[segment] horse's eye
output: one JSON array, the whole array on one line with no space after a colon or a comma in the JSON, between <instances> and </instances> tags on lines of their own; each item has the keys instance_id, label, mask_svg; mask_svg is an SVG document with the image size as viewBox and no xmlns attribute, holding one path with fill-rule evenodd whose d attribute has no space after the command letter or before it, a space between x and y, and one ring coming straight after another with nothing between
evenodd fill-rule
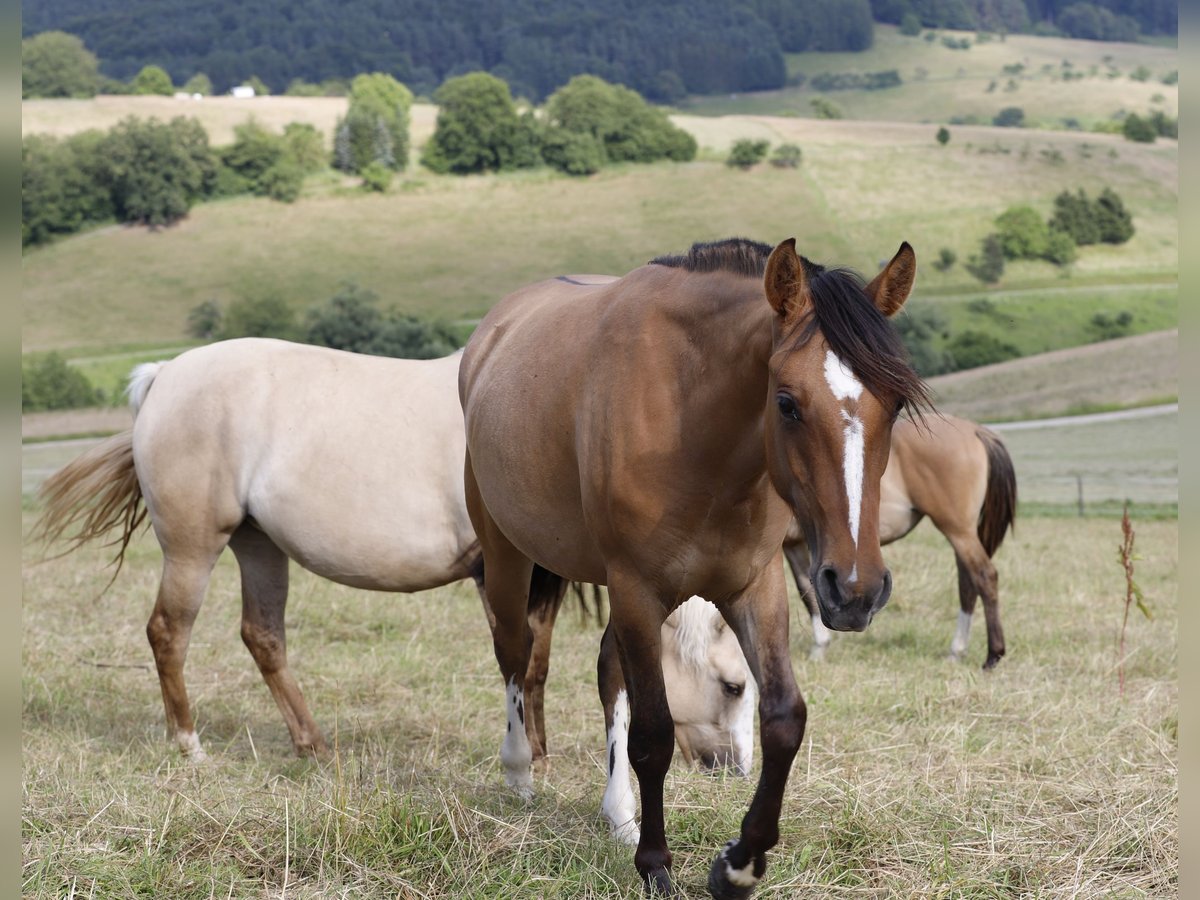
<instances>
[{"instance_id":1,"label":"horse's eye","mask_svg":"<svg viewBox=\"0 0 1200 900\"><path fill-rule=\"evenodd\" d=\"M781 393L776 398L778 407L781 415L784 419L795 421L800 421L800 412L793 398L787 394Z\"/></svg>"},{"instance_id":2,"label":"horse's eye","mask_svg":"<svg viewBox=\"0 0 1200 900\"><path fill-rule=\"evenodd\" d=\"M738 684L726 681L722 681L722 686L725 693L730 696L735 697L740 697L744 691L744 684Z\"/></svg>"}]
</instances>

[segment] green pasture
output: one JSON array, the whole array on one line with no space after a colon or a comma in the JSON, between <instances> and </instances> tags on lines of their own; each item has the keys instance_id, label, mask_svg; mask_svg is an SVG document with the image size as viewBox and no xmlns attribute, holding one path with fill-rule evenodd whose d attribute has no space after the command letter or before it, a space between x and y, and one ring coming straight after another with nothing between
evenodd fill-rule
<instances>
[{"instance_id":1,"label":"green pasture","mask_svg":"<svg viewBox=\"0 0 1200 900\"><path fill-rule=\"evenodd\" d=\"M1130 112L1143 114L1156 109L1175 117L1178 112L1178 85L1164 85L1160 79L1180 67L1177 47L1148 44L1121 44L1025 35L996 36L980 44L972 32L939 31L934 41L902 35L894 26L876 25L874 46L866 52L809 53L788 55L789 75L803 74L808 80L799 87L753 93L691 97L682 107L685 111L711 115L748 114L809 117L814 115L810 100L821 95L836 105L847 119L942 123L971 116L986 124L1004 107L1021 106L1028 126L1060 129L1070 119L1085 130ZM880 91L843 90L821 93L811 89L811 78L822 73L868 73L895 69L904 84ZM969 50L948 49L941 41L942 36L973 42ZM1141 66L1151 74L1144 82L1131 77ZM1084 77L1063 79L1066 72Z\"/></svg>"},{"instance_id":2,"label":"green pasture","mask_svg":"<svg viewBox=\"0 0 1200 900\"><path fill-rule=\"evenodd\" d=\"M475 590L462 584L409 598L343 589L295 570L287 620L291 663L337 754L327 765L295 760L280 715L238 637L239 600L235 565L223 558L193 634L187 674L209 763L185 766L163 740L162 703L144 631L159 572L159 550L149 535L137 540L119 578L105 594L107 550L95 548L42 564L29 546L24 570L22 892L25 897L495 897L600 898L641 896L629 849L611 845L598 812L604 774L603 723L593 676L600 628L566 609L557 630L546 706L551 765L536 777L537 797L524 804L505 790L498 752L503 726L502 690ZM1155 615L1129 619L1126 695L1118 695L1116 648L1125 581L1113 554L1121 532L1115 520L1025 518L997 555L1008 655L991 675L978 671L986 650L981 616L963 665L945 659L958 608L950 547L927 523L885 552L897 584L892 600L864 635L838 635L822 664L807 660L810 629L793 593L792 656L809 709L808 728L789 783L777 846L758 896L1170 896L1178 892L1177 524L1137 520L1137 576ZM689 897L700 897L711 857L736 830L753 788L748 780L691 773L677 762L666 781L667 821L678 883Z\"/></svg>"},{"instance_id":3,"label":"green pasture","mask_svg":"<svg viewBox=\"0 0 1200 900\"><path fill-rule=\"evenodd\" d=\"M1177 151L1174 144L1134 145L1112 136L1021 132L989 128L960 129L959 141L940 148L925 126L744 118L721 120L680 117L686 128L697 121L704 146L719 146L749 129L801 144L805 155L799 170L732 171L717 161L612 168L586 180L543 171L461 178L411 171L386 195L366 195L348 181L331 176L311 180L301 200L288 207L263 198L239 198L197 206L183 223L159 231L112 225L23 254L24 343L26 350L62 349L85 355L104 355L112 345L179 346L187 313L197 303L279 295L300 310L329 298L345 281L354 281L407 311L451 321L476 319L507 292L530 281L563 273L621 273L661 253L682 250L695 241L741 234L771 241L794 235L806 256L871 271L905 239L918 249L919 293L976 292L979 285L961 266L1008 204L1028 202L1049 211L1054 195L1064 189L1114 187L1133 213L1137 234L1122 247L1087 248L1065 273L1044 262L1010 266L1000 288L1142 281L1170 278L1177 269ZM956 250L961 262L945 274L928 265L944 245Z\"/></svg>"}]
</instances>

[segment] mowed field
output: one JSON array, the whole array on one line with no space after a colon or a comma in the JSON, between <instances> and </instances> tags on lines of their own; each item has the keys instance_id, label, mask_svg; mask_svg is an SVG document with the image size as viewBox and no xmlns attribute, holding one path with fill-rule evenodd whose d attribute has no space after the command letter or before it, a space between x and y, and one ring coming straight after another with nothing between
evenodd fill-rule
<instances>
[{"instance_id":1,"label":"mowed field","mask_svg":"<svg viewBox=\"0 0 1200 900\"><path fill-rule=\"evenodd\" d=\"M773 115L812 115L811 99L821 95L836 105L847 119L943 123L972 117L987 123L1003 108L1013 106L1023 108L1027 126L1061 128L1067 120L1075 120L1077 127L1090 128L1130 112L1143 115L1155 109L1176 117L1178 110L1178 84L1162 84L1162 79L1179 68L1177 47L1114 43L1019 35L978 43L973 32L938 31L934 41L903 35L893 26L876 25L874 47L863 53L807 53L788 56L789 74L807 77L802 87L752 93L692 98L683 105L686 110L716 115L751 112ZM822 93L811 88L811 78L824 73L868 73L895 69L904 82L898 87L875 91L845 90ZM942 44L942 36L972 42L968 50L950 49ZM1141 67L1148 74L1144 81L1132 77Z\"/></svg>"},{"instance_id":2,"label":"mowed field","mask_svg":"<svg viewBox=\"0 0 1200 900\"><path fill-rule=\"evenodd\" d=\"M40 565L26 548L23 648L24 896L287 897L640 897L630 850L612 845L597 811L603 787L603 723L593 672L601 627L567 609L559 621L546 700L551 766L536 777L537 799L524 804L506 791L497 752L503 729L502 691L478 598L467 584L412 596L375 594L336 587L295 569L288 618L290 660L338 756L328 765L294 760L281 718L238 636L239 598L233 560L223 558L193 636L187 672L209 763L184 766L164 742L161 698L144 632L161 560L154 539L138 539L117 582L105 593L107 551L92 548ZM809 706L808 729L785 796L781 838L757 896L1163 897L1178 891L1176 615L1176 522L1139 522L1137 576L1156 617L1129 619L1126 695L1118 696L1115 653L1125 585L1112 551L1121 537L1117 521L1023 518L997 557L1009 654L991 675L978 670L986 648L979 620L964 665L945 660L958 605L949 545L927 524L885 551L897 584L893 599L865 634L838 636L822 664L807 660L810 631L804 616L793 612L792 657ZM753 782L687 771L677 759L666 784L667 820L678 882L689 897L703 896L710 858L738 828Z\"/></svg>"}]
</instances>

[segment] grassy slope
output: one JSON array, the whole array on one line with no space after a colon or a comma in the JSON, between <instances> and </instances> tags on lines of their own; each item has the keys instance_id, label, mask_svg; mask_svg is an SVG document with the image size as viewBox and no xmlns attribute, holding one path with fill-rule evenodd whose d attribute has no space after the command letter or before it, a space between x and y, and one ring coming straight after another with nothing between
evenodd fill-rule
<instances>
[{"instance_id":1,"label":"grassy slope","mask_svg":"<svg viewBox=\"0 0 1200 900\"><path fill-rule=\"evenodd\" d=\"M151 536L143 536L108 594L107 549L93 548L25 571L23 629L23 894L183 898L273 896L317 897L524 896L587 898L641 896L629 849L611 846L597 812L603 784L603 721L595 693L594 662L600 631L568 610L560 619L546 704L552 766L529 805L506 792L497 753L503 727L501 688L477 596L466 585L407 598L346 590L295 571L288 616L290 658L319 722L341 745L337 768L294 761L280 715L237 636L239 604L233 560L223 559L194 633L186 672L211 762L197 769L180 766L162 740L162 704L144 633L161 559ZM1009 654L991 676L977 671L985 650L981 615L964 665L944 661L958 604L949 546L928 524L885 552L897 580L894 598L865 634L839 636L822 665L806 660L810 626L793 616L792 654L809 707L808 730L788 786L779 847L771 853L763 891L780 896L1172 896L1178 891L1177 782L1177 526L1173 521L1138 524L1138 579L1155 609L1154 621L1130 618L1127 695L1118 703L1113 658L1123 579L1111 553L1121 534L1112 520L1023 520L997 556ZM751 783L690 773L676 766L667 780L667 820L678 880L688 896L703 896L708 863L746 810Z\"/></svg>"},{"instance_id":2,"label":"grassy slope","mask_svg":"<svg viewBox=\"0 0 1200 900\"><path fill-rule=\"evenodd\" d=\"M1137 44L1121 44L1017 35L972 46L968 51L950 50L939 42L904 36L893 26L877 26L874 47L865 53L808 53L789 56L789 71L811 77L826 72L869 72L896 69L905 83L901 87L879 91L838 91L825 94L849 119L945 122L956 116L973 116L986 123L1004 106L1021 106L1029 124L1060 128L1062 120L1071 116L1087 128L1120 112L1144 112L1158 108L1174 117L1178 109L1178 85L1162 85L1160 78L1178 67L1177 48ZM819 93L804 87L748 94L691 98L686 109L707 114L749 113L810 116L810 100ZM1064 81L1059 77L1064 59L1071 61L1074 72L1093 73L1080 80ZM1141 64L1152 72L1149 81L1139 82L1127 77ZM1024 64L1021 75L1004 74L1004 65ZM943 32L950 36L974 38L970 33ZM1008 89L1009 79L1015 79L1016 89Z\"/></svg>"},{"instance_id":3,"label":"grassy slope","mask_svg":"<svg viewBox=\"0 0 1200 900\"><path fill-rule=\"evenodd\" d=\"M742 133L800 142L806 154L800 170L735 172L714 161L615 169L579 181L544 172L459 179L411 172L389 196L367 196L331 177L310 182L305 197L290 207L253 197L198 206L184 223L154 234L139 228L107 227L24 254L24 341L27 349L71 348L90 353L118 343L178 344L187 310L199 302L278 293L301 308L329 297L345 279L353 279L406 309L451 319L478 316L507 291L538 278L565 272L623 272L659 253L684 248L691 242L741 233L769 241L795 234L803 252L815 259L871 270L905 238L924 260L949 245L965 260L998 213L1011 203L1031 202L1048 212L1054 194L1065 188L1110 184L1126 199L1138 229L1133 240L1119 248L1086 248L1065 282L1048 263L1011 265L1002 287L1122 282L1173 277L1177 267L1177 150L1174 144L1134 145L1115 137L978 128L955 129L956 140L942 149L923 126L753 117L679 118L716 152ZM978 290L960 265L945 275L923 266L918 295ZM1058 150L1063 162L1048 161L1042 149Z\"/></svg>"}]
</instances>

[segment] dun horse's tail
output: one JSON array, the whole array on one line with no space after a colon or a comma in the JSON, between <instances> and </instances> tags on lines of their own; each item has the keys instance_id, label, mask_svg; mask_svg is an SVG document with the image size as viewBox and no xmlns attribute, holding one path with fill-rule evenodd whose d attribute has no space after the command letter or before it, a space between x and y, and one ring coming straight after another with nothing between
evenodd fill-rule
<instances>
[{"instance_id":1,"label":"dun horse's tail","mask_svg":"<svg viewBox=\"0 0 1200 900\"><path fill-rule=\"evenodd\" d=\"M564 599L569 587L579 601L581 614L585 619L590 615L594 615L598 624L601 620L602 602L600 587L591 585L591 604L589 608L586 586L578 582L568 582L563 578L535 564L532 574L528 609L531 614L542 614L551 608L557 609Z\"/></svg>"},{"instance_id":2,"label":"dun horse's tail","mask_svg":"<svg viewBox=\"0 0 1200 900\"><path fill-rule=\"evenodd\" d=\"M978 536L989 558L998 550L1008 530L1014 526L1017 507L1017 488L1015 472L1011 457L1001 439L992 431L981 426L976 429L976 435L985 447L988 464L987 487L978 522Z\"/></svg>"},{"instance_id":3,"label":"dun horse's tail","mask_svg":"<svg viewBox=\"0 0 1200 900\"><path fill-rule=\"evenodd\" d=\"M135 469L130 429L107 439L84 453L48 478L39 489L39 496L44 508L33 533L35 539L51 543L66 539L70 543L62 555L120 526L121 536L110 543L120 545L113 562L117 565L112 579L119 573L128 545L147 514ZM162 363L149 363L137 366L131 375L128 394L135 418Z\"/></svg>"}]
</instances>

